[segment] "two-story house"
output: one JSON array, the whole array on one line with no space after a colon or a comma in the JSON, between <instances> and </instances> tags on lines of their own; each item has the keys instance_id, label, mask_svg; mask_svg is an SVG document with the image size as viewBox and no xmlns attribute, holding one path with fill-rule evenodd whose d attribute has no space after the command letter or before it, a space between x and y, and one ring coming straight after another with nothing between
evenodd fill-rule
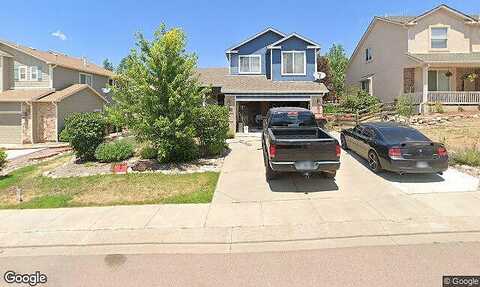
<instances>
[{"instance_id":1,"label":"two-story house","mask_svg":"<svg viewBox=\"0 0 480 287\"><path fill-rule=\"evenodd\" d=\"M319 75L317 71L317 56L320 50L320 45L302 36L295 33L287 35L273 28L269 28L227 49L226 56L228 63L228 68L209 68L199 69L199 77L201 82L212 87L214 99L219 104L224 104L230 108L230 121L231 129L243 131L243 127L248 126L250 131L261 128L262 118L271 107L284 106L293 106L310 108L317 113L321 111L322 98L328 91L324 84L319 82Z\"/></svg>"},{"instance_id":2,"label":"two-story house","mask_svg":"<svg viewBox=\"0 0 480 287\"><path fill-rule=\"evenodd\" d=\"M445 5L441 5L418 16L395 16L375 17L362 37L352 55L347 68L346 81L348 85L358 86L376 96L384 102L392 102L398 97L403 94L414 96L418 103L437 102L448 104L480 104L480 23L478 15L468 15Z\"/></svg>"},{"instance_id":3,"label":"two-story house","mask_svg":"<svg viewBox=\"0 0 480 287\"><path fill-rule=\"evenodd\" d=\"M78 112L101 111L106 103L110 101L108 85L114 73L89 62L84 58L71 57L55 52L46 52L1 40L0 45L0 144L33 143L52 141L58 141L59 132L63 129L65 119L70 113Z\"/></svg>"}]
</instances>

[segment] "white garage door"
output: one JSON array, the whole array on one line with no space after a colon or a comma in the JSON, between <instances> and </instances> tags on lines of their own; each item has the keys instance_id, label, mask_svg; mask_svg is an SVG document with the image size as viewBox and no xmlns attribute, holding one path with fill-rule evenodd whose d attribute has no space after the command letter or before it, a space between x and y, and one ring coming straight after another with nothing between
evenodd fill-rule
<instances>
[{"instance_id":1,"label":"white garage door","mask_svg":"<svg viewBox=\"0 0 480 287\"><path fill-rule=\"evenodd\" d=\"M8 103L2 102L0 105L0 144L11 143L21 143L21 103Z\"/></svg>"}]
</instances>

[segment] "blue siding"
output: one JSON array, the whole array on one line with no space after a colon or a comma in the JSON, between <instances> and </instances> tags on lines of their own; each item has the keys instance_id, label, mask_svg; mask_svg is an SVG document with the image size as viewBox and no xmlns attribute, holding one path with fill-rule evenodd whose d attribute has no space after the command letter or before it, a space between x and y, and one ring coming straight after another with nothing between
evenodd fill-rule
<instances>
[{"instance_id":1,"label":"blue siding","mask_svg":"<svg viewBox=\"0 0 480 287\"><path fill-rule=\"evenodd\" d=\"M230 67L231 74L234 75L238 74L238 63L239 65L238 55L261 55L261 74L267 74L267 77L269 77L270 70L269 64L270 66L270 60L266 55L267 51L266 47L271 44L281 39L281 36L273 32L270 31L252 40L237 48L238 53L234 54L231 54Z\"/></svg>"},{"instance_id":2,"label":"blue siding","mask_svg":"<svg viewBox=\"0 0 480 287\"><path fill-rule=\"evenodd\" d=\"M306 49L309 44L302 40L295 37L293 37L281 43L280 45L283 49L274 49L272 52L272 65L273 63L272 72L272 80L277 81L314 81L315 63L316 59L315 54L315 49ZM306 75L287 76L281 74L281 51L306 51Z\"/></svg>"}]
</instances>

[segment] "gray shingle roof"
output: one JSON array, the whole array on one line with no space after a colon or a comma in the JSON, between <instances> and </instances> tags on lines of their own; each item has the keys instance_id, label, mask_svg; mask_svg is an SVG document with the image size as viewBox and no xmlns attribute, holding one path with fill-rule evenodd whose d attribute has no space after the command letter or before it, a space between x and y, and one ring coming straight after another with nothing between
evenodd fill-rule
<instances>
[{"instance_id":1,"label":"gray shingle roof","mask_svg":"<svg viewBox=\"0 0 480 287\"><path fill-rule=\"evenodd\" d=\"M480 63L480 53L476 52L470 53L436 53L414 54L407 54L410 56L422 62L431 63L470 63L474 62L475 63Z\"/></svg>"},{"instance_id":2,"label":"gray shingle roof","mask_svg":"<svg viewBox=\"0 0 480 287\"><path fill-rule=\"evenodd\" d=\"M409 22L416 18L418 16L378 16L378 18L382 18L387 20L404 24ZM471 15L467 15L477 20L480 20L480 15L473 14Z\"/></svg>"},{"instance_id":3,"label":"gray shingle roof","mask_svg":"<svg viewBox=\"0 0 480 287\"><path fill-rule=\"evenodd\" d=\"M214 87L221 87L221 92L226 94L230 93L234 94L241 93L251 94L256 93L294 93L301 94L305 93L312 94L317 94L326 93L329 91L323 83L298 81L273 81L265 77L265 75L229 75L228 68L203 68L198 69L199 79L201 83L207 86L210 85Z\"/></svg>"}]
</instances>

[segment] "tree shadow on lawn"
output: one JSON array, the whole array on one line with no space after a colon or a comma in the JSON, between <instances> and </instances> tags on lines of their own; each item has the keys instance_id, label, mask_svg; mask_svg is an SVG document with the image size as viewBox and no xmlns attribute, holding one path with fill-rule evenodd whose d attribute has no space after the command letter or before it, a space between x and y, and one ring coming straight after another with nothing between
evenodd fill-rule
<instances>
[{"instance_id":1,"label":"tree shadow on lawn","mask_svg":"<svg viewBox=\"0 0 480 287\"><path fill-rule=\"evenodd\" d=\"M400 174L384 170L376 174L372 171L371 171L367 160L361 157L353 151L347 151L347 153L360 163L374 175L381 177L386 180L391 182L406 183L425 183L442 182L446 180L440 175L435 173L419 174L406 174L400 175Z\"/></svg>"},{"instance_id":2,"label":"tree shadow on lawn","mask_svg":"<svg viewBox=\"0 0 480 287\"><path fill-rule=\"evenodd\" d=\"M272 192L287 192L304 193L327 192L337 192L339 188L334 179L325 177L321 174L314 174L307 178L301 174L293 173L285 173L280 175L278 179L269 180L268 184Z\"/></svg>"}]
</instances>

